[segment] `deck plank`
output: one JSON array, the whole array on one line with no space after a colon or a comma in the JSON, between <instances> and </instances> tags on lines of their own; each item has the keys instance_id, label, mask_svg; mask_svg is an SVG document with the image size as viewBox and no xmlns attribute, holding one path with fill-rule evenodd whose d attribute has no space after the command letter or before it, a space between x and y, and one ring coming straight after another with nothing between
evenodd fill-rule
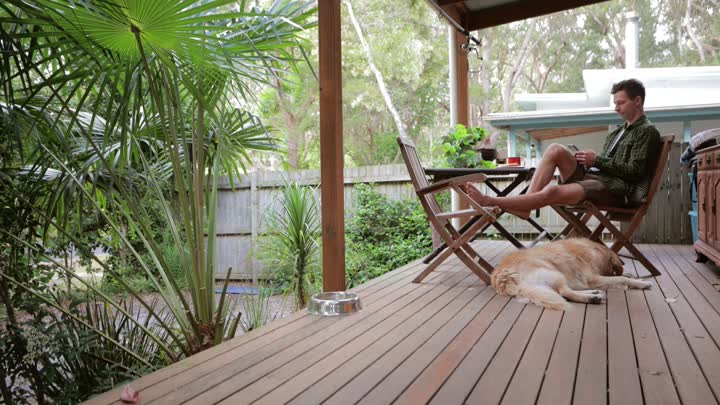
<instances>
[{"instance_id":1,"label":"deck plank","mask_svg":"<svg viewBox=\"0 0 720 405\"><path fill-rule=\"evenodd\" d=\"M326 336L335 332L345 324L361 320L378 312L383 312L377 316L387 315L387 309L383 313L384 308L400 308L405 304L421 296L430 287L410 283L412 274L378 292L383 296L366 306L365 311L344 318L339 326L335 318L310 315L321 319L310 326L284 336L270 344L265 344L260 347L251 347L243 346L241 351L233 351L212 362L208 362L203 365L203 374L195 378L191 375L186 379L176 384L173 390L162 395L162 401L166 403L177 403L188 400L207 391L216 391L215 387L273 356L284 351L291 351L295 352L300 349L299 345L309 337L322 335ZM446 276L446 273L437 272L428 277L438 278Z\"/></svg>"},{"instance_id":2,"label":"deck plank","mask_svg":"<svg viewBox=\"0 0 720 405\"><path fill-rule=\"evenodd\" d=\"M564 315L562 311L550 310L544 310L540 320L516 371L502 400L501 404L534 404L538 395L558 332L559 326Z\"/></svg>"},{"instance_id":3,"label":"deck plank","mask_svg":"<svg viewBox=\"0 0 720 405\"><path fill-rule=\"evenodd\" d=\"M481 374L489 364L520 314L526 305L498 295L493 300L498 307L490 316L478 317L453 340L448 347L437 359L433 367L439 370L433 372L442 372L443 367L452 372L432 399L430 403L441 404L460 404L466 399Z\"/></svg>"},{"instance_id":4,"label":"deck plank","mask_svg":"<svg viewBox=\"0 0 720 405\"><path fill-rule=\"evenodd\" d=\"M713 263L704 264L695 262L695 249L690 245L673 245L674 249L692 265L710 284L716 287L716 290L720 291L720 270Z\"/></svg>"},{"instance_id":5,"label":"deck plank","mask_svg":"<svg viewBox=\"0 0 720 405\"><path fill-rule=\"evenodd\" d=\"M306 366L304 371L287 381L261 400L260 403L283 403L296 397L293 402L302 404L311 403L320 398L327 398L385 353L398 344L420 327L427 327L422 323L437 324L437 328L442 327L460 312L467 312L459 316L466 316L478 311L487 303L494 293L491 289L486 291L486 286L473 275L475 282L466 292L428 320L430 314L425 311L416 313L407 323L401 324L386 335L377 337L370 345L349 344L332 355L327 357L310 367ZM500 251L478 251L485 256L491 259ZM463 266L458 260L457 266Z\"/></svg>"},{"instance_id":6,"label":"deck plank","mask_svg":"<svg viewBox=\"0 0 720 405\"><path fill-rule=\"evenodd\" d=\"M677 404L681 403L670 372L669 367L646 300L645 291L641 290L627 290L626 296L634 340L639 373L641 381L645 403L650 404ZM638 268L642 265L635 263Z\"/></svg>"},{"instance_id":7,"label":"deck plank","mask_svg":"<svg viewBox=\"0 0 720 405\"><path fill-rule=\"evenodd\" d=\"M535 305L526 305L523 311L487 368L482 373L478 382L470 393L465 402L471 404L499 404L502 397L522 357L541 316L543 309Z\"/></svg>"},{"instance_id":8,"label":"deck plank","mask_svg":"<svg viewBox=\"0 0 720 405\"><path fill-rule=\"evenodd\" d=\"M432 299L427 305L415 304L402 309L386 320L354 339L349 340L347 331L326 342L269 374L228 398L223 402L233 403L240 399L251 401L259 399L301 372L308 369L308 364L314 364L310 377L316 378L317 373L327 373L339 364L343 364L363 349L386 336L406 335L412 332L426 322L433 322L436 318L440 328L453 315L478 294L478 280L475 275L468 274L463 281L454 286L445 285L446 289L438 288L436 294L427 293L423 298ZM284 403L296 395L301 389L299 385L290 384L257 402L259 404L271 404ZM385 347L377 349L385 351L400 341L390 339L383 341ZM450 311L443 311L451 302ZM325 369L321 371L318 366L325 365Z\"/></svg>"},{"instance_id":9,"label":"deck plank","mask_svg":"<svg viewBox=\"0 0 720 405\"><path fill-rule=\"evenodd\" d=\"M621 290L609 290L607 296L608 375L608 399L610 405L619 404L638 404L643 402L641 385L635 355L635 350L625 292Z\"/></svg>"},{"instance_id":10,"label":"deck plank","mask_svg":"<svg viewBox=\"0 0 720 405\"><path fill-rule=\"evenodd\" d=\"M462 317L456 318L434 335L433 330L423 330L410 336L400 344L389 351L328 399L327 404L344 404L350 402L354 402L374 404L386 402L399 395L402 391L417 375L428 364L461 332L475 327L482 328L503 306L507 299L496 300L494 297L475 317L469 324L469 317Z\"/></svg>"},{"instance_id":11,"label":"deck plank","mask_svg":"<svg viewBox=\"0 0 720 405\"><path fill-rule=\"evenodd\" d=\"M705 271L711 271L708 265L693 262L685 255L680 254L677 249L678 245L665 245L664 249L667 255L677 267L687 278L703 297L713 308L716 312L720 313L720 294L718 290L720 289L720 275L716 275L710 272L708 279L702 273Z\"/></svg>"},{"instance_id":12,"label":"deck plank","mask_svg":"<svg viewBox=\"0 0 720 405\"><path fill-rule=\"evenodd\" d=\"M720 315L689 279L686 273L681 270L664 249L657 247L653 247L652 250L658 260L662 262L674 285L673 293L682 294L689 307L680 306L685 310L694 312L696 316L690 318L690 323L681 325L685 331L701 332L708 337L716 343L720 341ZM688 319L681 315L677 315L678 319ZM693 321L695 320L699 321L701 325ZM716 381L719 387L720 381ZM720 298L720 294L716 295ZM718 364L720 367L720 360Z\"/></svg>"},{"instance_id":13,"label":"deck plank","mask_svg":"<svg viewBox=\"0 0 720 405\"><path fill-rule=\"evenodd\" d=\"M420 285L410 282L424 266L418 260L353 289L362 295L364 311L342 318L317 317L301 311L130 383L144 403L277 403L312 404L320 403L409 404L515 403L604 405L621 404L717 404L720 396L720 274L714 266L695 263L691 246L643 245L638 246L661 271L662 276L647 279L658 284L652 290L610 290L607 305L572 304L571 312L552 311L499 296L475 277L455 256L448 259ZM505 241L474 241L475 248L493 264L516 248ZM118 389L93 398L89 403L118 403ZM626 260L626 269L643 277L649 274L638 262Z\"/></svg>"},{"instance_id":14,"label":"deck plank","mask_svg":"<svg viewBox=\"0 0 720 405\"><path fill-rule=\"evenodd\" d=\"M197 354L172 365L152 373L133 382L133 388L142 393L144 401L150 401L159 397L172 390L174 385L182 385L214 370L225 358L229 363L233 350L242 350L250 353L260 347L273 343L280 338L302 329L322 318L310 316L306 311L298 311L287 318L273 322L260 329L255 330ZM392 293L394 288L398 288L403 286L420 272L422 263L417 260L351 290L360 294L363 298L363 302L367 304ZM88 404L119 404L119 388L91 398Z\"/></svg>"},{"instance_id":15,"label":"deck plank","mask_svg":"<svg viewBox=\"0 0 720 405\"><path fill-rule=\"evenodd\" d=\"M578 361L585 315L586 304L572 303L571 310L566 312L563 317L547 370L545 374L537 404L560 405L572 403Z\"/></svg>"},{"instance_id":16,"label":"deck plank","mask_svg":"<svg viewBox=\"0 0 720 405\"><path fill-rule=\"evenodd\" d=\"M252 362L242 358L238 363L242 363L241 367L225 367L217 370L217 374L222 375L222 380L209 391L205 389L203 383L183 387L188 391L176 396L170 397L168 403L177 403L182 402L202 404L219 402L246 386L319 345L324 344L339 335L354 337L370 329L402 309L418 302L422 305L438 291L444 291L448 288L443 282L453 285L465 278L467 274L456 272L436 272L435 277L425 284L409 284L407 290L398 290L397 297L392 297L391 301L342 318L326 317L325 327L313 334L302 338L283 348L273 347L251 354Z\"/></svg>"},{"instance_id":17,"label":"deck plank","mask_svg":"<svg viewBox=\"0 0 720 405\"><path fill-rule=\"evenodd\" d=\"M720 390L720 370L720 351L711 339L685 297L675 284L672 276L676 269L672 264L661 262L654 249L645 246L641 250L648 258L664 275L657 277L659 289L651 290L646 293L656 325L674 380L683 403L700 403L707 404L718 403L712 389Z\"/></svg>"},{"instance_id":18,"label":"deck plank","mask_svg":"<svg viewBox=\"0 0 720 405\"><path fill-rule=\"evenodd\" d=\"M607 371L607 341L607 305L586 305L585 321L583 327L581 346L577 367L575 386L574 390L573 403L588 405L607 405L607 386L608 382Z\"/></svg>"},{"instance_id":19,"label":"deck plank","mask_svg":"<svg viewBox=\"0 0 720 405\"><path fill-rule=\"evenodd\" d=\"M699 403L708 404L717 403L710 389L700 366L676 318L673 307L680 301L684 301L683 297L677 295L667 295L667 291L672 291L672 281L666 273L664 266L659 262L652 252L644 247L639 248L658 269L664 274L655 278L658 282L659 287L646 291L646 297L664 351L680 398L683 403ZM665 298L670 298L669 303Z\"/></svg>"}]
</instances>

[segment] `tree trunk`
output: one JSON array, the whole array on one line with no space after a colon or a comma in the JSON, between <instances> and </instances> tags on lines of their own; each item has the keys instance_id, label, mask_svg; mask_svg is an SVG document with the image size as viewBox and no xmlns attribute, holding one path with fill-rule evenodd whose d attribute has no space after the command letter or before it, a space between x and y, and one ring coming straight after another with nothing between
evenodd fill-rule
<instances>
[{"instance_id":1,"label":"tree trunk","mask_svg":"<svg viewBox=\"0 0 720 405\"><path fill-rule=\"evenodd\" d=\"M382 74L375 65L370 48L367 43L358 20L356 18L351 4L349 0L343 0L343 2L347 8L348 14L357 34L367 58L370 69L374 74L380 91L384 99L385 103L393 118L400 136L407 138L408 136L399 114L395 108L389 93L386 88Z\"/></svg>"},{"instance_id":2,"label":"tree trunk","mask_svg":"<svg viewBox=\"0 0 720 405\"><path fill-rule=\"evenodd\" d=\"M275 97L279 107L283 114L284 115L288 138L287 143L287 161L289 166L295 169L299 168L298 148L297 119L293 113L292 108L288 105L288 101L283 91L281 82L279 77L276 77L275 82L276 91L275 92Z\"/></svg>"},{"instance_id":3,"label":"tree trunk","mask_svg":"<svg viewBox=\"0 0 720 405\"><path fill-rule=\"evenodd\" d=\"M525 34L521 47L516 53L512 63L511 68L506 74L502 91L503 105L503 112L509 112L510 110L512 94L518 79L521 75L528 57L529 52L535 45L531 40L534 29L534 22L530 22Z\"/></svg>"},{"instance_id":4,"label":"tree trunk","mask_svg":"<svg viewBox=\"0 0 720 405\"><path fill-rule=\"evenodd\" d=\"M489 95L491 91L491 72L490 68L491 52L494 40L492 29L488 29L483 37L481 73L480 74L480 81L483 95L483 99L481 104L480 121L480 125L488 130L485 120L485 116L491 113L490 99ZM493 127L492 130L482 142L481 148L496 148L497 140L500 131Z\"/></svg>"},{"instance_id":5,"label":"tree trunk","mask_svg":"<svg viewBox=\"0 0 720 405\"><path fill-rule=\"evenodd\" d=\"M695 32L693 28L691 18L692 0L687 0L687 4L686 13L683 19L683 25L691 40L698 52L700 59L701 64L705 65L705 54L704 47L702 42Z\"/></svg>"}]
</instances>

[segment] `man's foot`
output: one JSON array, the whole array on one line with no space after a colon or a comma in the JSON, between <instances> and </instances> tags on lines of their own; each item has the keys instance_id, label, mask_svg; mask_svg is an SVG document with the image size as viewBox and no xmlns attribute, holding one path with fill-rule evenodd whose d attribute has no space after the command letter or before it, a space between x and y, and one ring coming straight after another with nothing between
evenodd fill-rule
<instances>
[{"instance_id":1,"label":"man's foot","mask_svg":"<svg viewBox=\"0 0 720 405\"><path fill-rule=\"evenodd\" d=\"M462 190L471 198L476 202L482 206L492 206L496 205L490 201L492 198L482 193L471 183L465 183L465 184L457 186Z\"/></svg>"},{"instance_id":2,"label":"man's foot","mask_svg":"<svg viewBox=\"0 0 720 405\"><path fill-rule=\"evenodd\" d=\"M497 203L498 198L494 198L486 195L480 192L474 185L470 183L466 183L466 184L459 186L463 191L467 193L470 198L471 198L479 204L483 206L497 206L509 213L513 215L526 220L530 218L531 211L520 211L509 209L502 207L502 204Z\"/></svg>"}]
</instances>

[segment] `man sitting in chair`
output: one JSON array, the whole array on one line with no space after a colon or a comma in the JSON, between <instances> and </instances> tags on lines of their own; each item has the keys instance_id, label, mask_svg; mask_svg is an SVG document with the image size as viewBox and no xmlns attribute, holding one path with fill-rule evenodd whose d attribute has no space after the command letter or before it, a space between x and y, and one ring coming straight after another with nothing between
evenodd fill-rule
<instances>
[{"instance_id":1,"label":"man sitting in chair","mask_svg":"<svg viewBox=\"0 0 720 405\"><path fill-rule=\"evenodd\" d=\"M611 91L614 99L615 110L626 122L609 134L600 155L590 149L573 152L563 145L553 144L548 147L538 165L526 194L502 197L484 195L471 184L466 184L464 188L469 196L484 206L497 206L519 217L528 218L531 210L551 205L563 205L576 204L588 200L598 205L621 207L641 202L647 195L649 184L660 148L660 134L644 113L645 88L641 82L635 79L629 79L614 84ZM560 184L550 184L557 167L560 175Z\"/></svg>"}]
</instances>

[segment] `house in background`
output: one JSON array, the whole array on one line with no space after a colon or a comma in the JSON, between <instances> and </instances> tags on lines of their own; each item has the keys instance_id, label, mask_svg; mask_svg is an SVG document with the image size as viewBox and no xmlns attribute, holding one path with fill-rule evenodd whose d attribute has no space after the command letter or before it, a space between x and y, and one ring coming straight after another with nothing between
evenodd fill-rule
<instances>
[{"instance_id":1,"label":"house in background","mask_svg":"<svg viewBox=\"0 0 720 405\"><path fill-rule=\"evenodd\" d=\"M653 68L637 68L637 16L633 13L628 13L625 44L627 69L583 70L584 93L562 93L518 94L514 100L523 111L491 114L485 118L493 127L509 130L507 146L508 156L522 156L531 157L531 144L541 154L551 143L574 144L581 148L600 150L610 129L622 123L615 112L610 91L613 83L634 77L644 83L646 90L645 110L649 118L658 128L661 134L676 134L676 142L688 142L692 134L711 128L720 128L720 66ZM517 138L524 138L526 146L525 151L517 150Z\"/></svg>"}]
</instances>

